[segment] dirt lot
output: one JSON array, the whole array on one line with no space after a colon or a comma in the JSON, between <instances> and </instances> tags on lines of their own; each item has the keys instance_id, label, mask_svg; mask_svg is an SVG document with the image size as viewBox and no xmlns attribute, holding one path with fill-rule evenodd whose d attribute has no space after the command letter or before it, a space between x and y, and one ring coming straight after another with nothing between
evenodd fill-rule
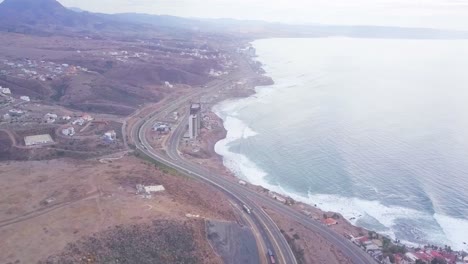
<instances>
[{"instance_id":1,"label":"dirt lot","mask_svg":"<svg viewBox=\"0 0 468 264\"><path fill-rule=\"evenodd\" d=\"M116 226L122 226L124 234L133 228L140 230L151 227L153 220L165 220L178 221L182 227L187 220L186 213L219 220L235 220L232 208L216 190L207 191L207 186L184 177L168 175L151 164L134 157L125 157L119 160L86 161L70 160L33 161L23 162L0 162L0 235L4 243L0 243L0 263L36 263L52 255L59 255L66 252L67 243L75 242L85 247L93 234L101 239L118 237ZM190 222L189 227L193 232L199 258L204 262L215 263L219 260L213 252L205 249L210 246L205 238L203 223L199 226ZM166 188L164 192L152 195L151 200L136 195L134 185L138 184L162 184ZM112 236L113 232L105 230L114 230L117 237ZM140 227L130 227L135 224Z\"/></svg>"}]
</instances>

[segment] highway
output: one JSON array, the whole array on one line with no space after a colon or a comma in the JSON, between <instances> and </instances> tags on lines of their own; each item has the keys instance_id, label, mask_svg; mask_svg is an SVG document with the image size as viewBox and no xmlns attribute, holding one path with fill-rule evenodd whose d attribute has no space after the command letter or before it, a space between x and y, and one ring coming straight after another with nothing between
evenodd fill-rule
<instances>
[{"instance_id":1,"label":"highway","mask_svg":"<svg viewBox=\"0 0 468 264\"><path fill-rule=\"evenodd\" d=\"M168 142L166 154L162 154L152 149L147 140L146 133L149 131L156 120L161 119L165 114L173 111L188 103L191 99L201 94L201 92L197 92L177 99L156 113L152 113L141 119L133 128L131 132L131 136L137 148L151 158L157 161L175 169L189 176L203 181L217 188L224 193L235 204L241 206L245 204L254 210L248 216L253 224L252 228L260 233L262 238L261 245L270 249L275 253L278 263L293 264L297 263L293 253L284 237L274 222L264 211L260 205L262 204L282 215L287 215L293 220L301 224L313 232L317 233L327 240L337 248L355 264L375 264L376 262L366 253L342 236L318 222L313 220L288 206L281 203L255 191L242 186L237 183L232 181L221 175L216 175L209 170L198 164L193 163L181 157L178 151L179 143L186 129L187 117L182 118L180 122L182 125L177 126L173 131ZM228 83L226 82L218 82L205 89L205 93ZM260 251L261 255L266 252L266 248Z\"/></svg>"}]
</instances>

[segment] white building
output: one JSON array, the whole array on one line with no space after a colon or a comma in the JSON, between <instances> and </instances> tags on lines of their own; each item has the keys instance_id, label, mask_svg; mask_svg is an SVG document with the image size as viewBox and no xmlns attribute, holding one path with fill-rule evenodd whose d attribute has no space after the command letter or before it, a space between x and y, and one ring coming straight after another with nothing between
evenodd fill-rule
<instances>
[{"instance_id":1,"label":"white building","mask_svg":"<svg viewBox=\"0 0 468 264\"><path fill-rule=\"evenodd\" d=\"M68 121L71 120L71 117L69 116L64 116L63 115L62 120Z\"/></svg>"},{"instance_id":2,"label":"white building","mask_svg":"<svg viewBox=\"0 0 468 264\"><path fill-rule=\"evenodd\" d=\"M72 127L67 128L62 130L62 134L66 136L71 136L75 135L75 129Z\"/></svg>"},{"instance_id":3,"label":"white building","mask_svg":"<svg viewBox=\"0 0 468 264\"><path fill-rule=\"evenodd\" d=\"M166 81L165 82L165 86L169 88L173 88L174 87L170 82Z\"/></svg>"},{"instance_id":4,"label":"white building","mask_svg":"<svg viewBox=\"0 0 468 264\"><path fill-rule=\"evenodd\" d=\"M27 96L21 96L20 99L27 102L30 102L30 98Z\"/></svg>"},{"instance_id":5,"label":"white building","mask_svg":"<svg viewBox=\"0 0 468 264\"><path fill-rule=\"evenodd\" d=\"M109 131L105 133L104 133L103 137L105 141L112 142L116 140L116 132L113 130Z\"/></svg>"},{"instance_id":6,"label":"white building","mask_svg":"<svg viewBox=\"0 0 468 264\"><path fill-rule=\"evenodd\" d=\"M76 125L83 126L83 125L85 122L85 120L81 118L79 118L75 120L71 123L74 125Z\"/></svg>"},{"instance_id":7,"label":"white building","mask_svg":"<svg viewBox=\"0 0 468 264\"><path fill-rule=\"evenodd\" d=\"M188 119L189 125L189 135L190 139L195 139L198 137L201 127L201 105L199 104L192 104L190 110L189 121Z\"/></svg>"},{"instance_id":8,"label":"white building","mask_svg":"<svg viewBox=\"0 0 468 264\"><path fill-rule=\"evenodd\" d=\"M56 114L47 113L44 117L45 121L48 123L54 123L58 117Z\"/></svg>"},{"instance_id":9,"label":"white building","mask_svg":"<svg viewBox=\"0 0 468 264\"><path fill-rule=\"evenodd\" d=\"M84 121L89 122L94 120L95 119L91 116L87 114L85 115L84 115L81 117Z\"/></svg>"},{"instance_id":10,"label":"white building","mask_svg":"<svg viewBox=\"0 0 468 264\"><path fill-rule=\"evenodd\" d=\"M270 191L269 194L270 197L282 203L286 203L287 199L282 196L272 191Z\"/></svg>"},{"instance_id":11,"label":"white building","mask_svg":"<svg viewBox=\"0 0 468 264\"><path fill-rule=\"evenodd\" d=\"M163 185L156 185L154 186L145 186L144 189L146 193L150 193L157 192L165 191L165 189Z\"/></svg>"},{"instance_id":12,"label":"white building","mask_svg":"<svg viewBox=\"0 0 468 264\"><path fill-rule=\"evenodd\" d=\"M137 191L136 194L138 195L142 195L144 198L149 199L153 196L151 196L152 193L165 191L165 189L163 185L147 186L145 186L141 184L137 184L136 187Z\"/></svg>"},{"instance_id":13,"label":"white building","mask_svg":"<svg viewBox=\"0 0 468 264\"><path fill-rule=\"evenodd\" d=\"M7 95L11 95L11 90L8 88L4 88L0 86L0 92L3 94Z\"/></svg>"}]
</instances>

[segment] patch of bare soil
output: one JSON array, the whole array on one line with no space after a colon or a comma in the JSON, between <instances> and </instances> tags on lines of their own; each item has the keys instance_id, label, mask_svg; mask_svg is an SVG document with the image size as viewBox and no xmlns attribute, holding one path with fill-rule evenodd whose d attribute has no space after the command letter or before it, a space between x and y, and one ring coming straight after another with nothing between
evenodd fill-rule
<instances>
[{"instance_id":1,"label":"patch of bare soil","mask_svg":"<svg viewBox=\"0 0 468 264\"><path fill-rule=\"evenodd\" d=\"M114 255L106 245L127 246L118 242L130 233L135 232L135 240L145 230L149 230L153 235L161 229L162 223L177 223L166 227L169 231L173 229L182 232L188 228L196 246L197 258L201 263L218 263L218 258L209 247L204 229L203 221L188 221L187 214L198 215L202 218L225 220L235 220L233 210L222 194L211 187L185 177L172 175L143 160L129 156L116 160L88 161L63 159L46 161L8 162L0 162L0 236L5 243L0 243L0 263L36 263L40 260L47 261L49 256L61 257L69 243L75 243L86 253L86 246L94 239L104 238L117 244L101 244L105 247L96 252L108 252L112 257L131 256L130 252L126 255ZM136 194L136 184L161 184L167 190L154 194L148 199ZM152 246L143 241L142 247L150 251ZM168 252L174 252L169 250L172 245L166 245ZM143 234L142 240L149 238ZM153 227L155 220L160 221ZM168 242L174 242L170 240L162 240ZM169 261L164 263L178 263Z\"/></svg>"},{"instance_id":2,"label":"patch of bare soil","mask_svg":"<svg viewBox=\"0 0 468 264\"><path fill-rule=\"evenodd\" d=\"M125 226L119 226L97 233L73 243L68 244L64 251L57 255L49 257L45 260L38 263L50 264L81 263L124 263L155 264L178 263L182 264L216 263L203 255L211 253L208 243L198 243L194 229L200 228L196 221L188 221L184 222L176 221L156 220L148 224L133 225Z\"/></svg>"}]
</instances>

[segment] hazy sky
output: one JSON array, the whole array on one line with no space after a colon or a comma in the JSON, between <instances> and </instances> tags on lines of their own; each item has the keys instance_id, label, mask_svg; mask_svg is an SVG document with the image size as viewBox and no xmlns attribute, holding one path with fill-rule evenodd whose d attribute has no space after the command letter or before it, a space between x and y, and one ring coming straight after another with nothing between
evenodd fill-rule
<instances>
[{"instance_id":1,"label":"hazy sky","mask_svg":"<svg viewBox=\"0 0 468 264\"><path fill-rule=\"evenodd\" d=\"M429 27L459 29L468 29L468 0L96 0L59 0L63 5L78 7L90 11L107 13L128 12L133 12L159 14L167 14L188 17L197 17L218 18L223 17L245 19L253 19L294 23L355 24Z\"/></svg>"}]
</instances>

